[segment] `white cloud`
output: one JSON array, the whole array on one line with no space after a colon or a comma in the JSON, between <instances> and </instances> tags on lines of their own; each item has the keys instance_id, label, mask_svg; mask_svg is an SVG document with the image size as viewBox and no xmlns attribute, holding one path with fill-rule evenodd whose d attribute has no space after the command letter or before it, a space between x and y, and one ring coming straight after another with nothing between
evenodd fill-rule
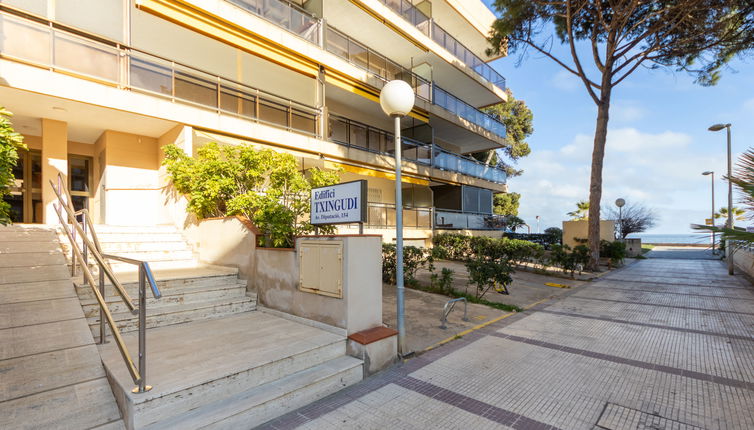
<instances>
[{"instance_id":1,"label":"white cloud","mask_svg":"<svg viewBox=\"0 0 754 430\"><path fill-rule=\"evenodd\" d=\"M565 70L560 70L551 78L550 82L552 86L561 90L570 92L574 91L582 86L583 84L580 78L573 74Z\"/></svg>"},{"instance_id":2,"label":"white cloud","mask_svg":"<svg viewBox=\"0 0 754 430\"><path fill-rule=\"evenodd\" d=\"M753 98L746 100L743 104L743 109L747 112L754 114L754 98Z\"/></svg>"},{"instance_id":3,"label":"white cloud","mask_svg":"<svg viewBox=\"0 0 754 430\"><path fill-rule=\"evenodd\" d=\"M703 222L703 218L709 211L709 178L701 175L701 171L710 170L722 171L725 161L724 153L711 155L693 150L692 139L688 134L671 131L656 133L646 133L634 128L609 129L603 173L603 206L609 205L618 197L654 208L661 216L661 224L656 230L664 232L687 232L689 224ZM561 221L567 219L566 212L573 210L577 201L588 199L593 137L580 133L568 143L558 149L537 151L534 147L531 155L520 161L519 167L524 169L524 175L509 181L510 190L522 194L520 215L526 220L533 220L536 215L542 216L541 227L560 226ZM718 191L722 190L723 184L718 182Z\"/></svg>"},{"instance_id":4,"label":"white cloud","mask_svg":"<svg viewBox=\"0 0 754 430\"><path fill-rule=\"evenodd\" d=\"M632 123L642 119L646 116L646 110L635 102L623 101L619 101L611 103L610 114L611 121L614 121L620 123Z\"/></svg>"}]
</instances>

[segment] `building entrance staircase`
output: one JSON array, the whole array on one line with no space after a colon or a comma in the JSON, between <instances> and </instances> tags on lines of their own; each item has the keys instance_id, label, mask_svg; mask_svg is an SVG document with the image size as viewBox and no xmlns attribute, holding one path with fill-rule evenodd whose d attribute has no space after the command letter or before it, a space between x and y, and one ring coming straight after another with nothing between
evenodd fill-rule
<instances>
[{"instance_id":1,"label":"building entrance staircase","mask_svg":"<svg viewBox=\"0 0 754 430\"><path fill-rule=\"evenodd\" d=\"M45 229L46 236L34 233L41 243L31 246L20 240L20 248L55 250L55 263L34 272L45 282L49 279L67 292L58 294L68 307L47 310L48 320L60 310L62 320L72 312L76 314L77 336L86 340L76 345L86 357L78 357L70 364L78 374L86 373L81 367L88 364L100 370L88 375L79 395L67 394L79 400L69 415L77 420L90 415L103 417L99 422L82 425L58 424L63 428L91 428L104 424L114 428L145 429L252 428L361 380L363 376L362 361L346 355L346 333L338 329L256 308L256 296L246 290L246 281L239 279L236 268L200 264L182 234L172 227L130 227L94 226L104 253L148 261L162 295L158 300L148 296L146 308L146 382L154 388L144 393L133 393L134 382L107 327L106 344L94 345L99 339L99 306L92 290L80 277L70 277L70 246L67 237L58 241L52 229ZM115 288L107 284L104 297L131 355L138 351L138 320L116 296ZM15 428L40 410L33 408L2 408L6 402L0 397L0 428ZM126 264L112 264L113 271L132 297L138 297L138 273ZM33 375L22 369L9 371L15 385L48 378L48 371L36 364L24 369L41 371L41 375ZM7 307L6 301L46 296L30 287L9 297L4 284L0 284L0 312ZM11 357L33 354L21 347L7 347L4 340L1 347L0 372ZM0 276L0 282L24 280L23 272L16 270ZM43 331L36 335L30 325L22 334L34 343L39 336L50 338ZM58 413L49 409L48 420L29 421L46 427ZM60 406L41 399L36 407L56 409ZM10 390L3 375L0 394ZM34 397L24 392L19 396Z\"/></svg>"}]
</instances>

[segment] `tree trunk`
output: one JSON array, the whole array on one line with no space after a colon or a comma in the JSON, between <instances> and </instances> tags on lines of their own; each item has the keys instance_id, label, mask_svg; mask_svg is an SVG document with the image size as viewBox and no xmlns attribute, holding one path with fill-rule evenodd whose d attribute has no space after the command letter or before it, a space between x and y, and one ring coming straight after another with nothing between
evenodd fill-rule
<instances>
[{"instance_id":1,"label":"tree trunk","mask_svg":"<svg viewBox=\"0 0 754 430\"><path fill-rule=\"evenodd\" d=\"M602 192L602 174L609 119L610 98L612 89L608 83L603 79L603 83L598 110L594 140L591 171L589 203L588 224L588 241L590 252L589 270L595 271L598 269L600 254L600 208Z\"/></svg>"}]
</instances>

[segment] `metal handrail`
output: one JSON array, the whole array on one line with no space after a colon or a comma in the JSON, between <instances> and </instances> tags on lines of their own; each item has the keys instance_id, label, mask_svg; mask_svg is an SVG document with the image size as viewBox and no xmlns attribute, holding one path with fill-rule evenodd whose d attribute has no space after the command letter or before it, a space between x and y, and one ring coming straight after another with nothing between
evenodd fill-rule
<instances>
[{"instance_id":1,"label":"metal handrail","mask_svg":"<svg viewBox=\"0 0 754 430\"><path fill-rule=\"evenodd\" d=\"M87 209L74 212L70 192L63 184L63 175L59 173L57 188L51 179L50 185L56 195L58 203L53 204L62 227L71 244L72 250L72 275L75 276L77 260L79 260L85 282L92 290L98 303L100 312L100 345L106 342L105 319L109 325L118 348L132 379L137 386L131 392L138 393L149 391L152 387L146 384L146 283L149 282L154 297L158 299L162 297L147 262L108 254L102 254L101 246ZM139 315L138 337L139 349L138 353L139 357L138 370L131 356L105 300L105 276L107 276L123 301L131 312ZM139 304L137 308L133 303L130 296L114 274L107 261L109 259L139 265ZM89 250L99 266L99 289L88 264ZM79 247L76 237L77 232L81 237L83 252ZM92 239L87 235L91 233ZM80 215L82 220L78 221Z\"/></svg>"},{"instance_id":2,"label":"metal handrail","mask_svg":"<svg viewBox=\"0 0 754 430\"><path fill-rule=\"evenodd\" d=\"M462 301L464 302L464 317L461 319L464 321L469 321L467 314L467 299L463 297L450 300L444 305L443 310L442 316L440 320L441 324L440 329L447 329L446 323L448 315L452 312L457 302Z\"/></svg>"}]
</instances>

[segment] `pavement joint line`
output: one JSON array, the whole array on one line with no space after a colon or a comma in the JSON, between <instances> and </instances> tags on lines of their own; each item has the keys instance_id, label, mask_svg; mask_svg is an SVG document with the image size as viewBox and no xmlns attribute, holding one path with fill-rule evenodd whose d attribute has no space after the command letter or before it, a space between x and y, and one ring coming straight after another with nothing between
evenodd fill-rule
<instances>
[{"instance_id":1,"label":"pavement joint line","mask_svg":"<svg viewBox=\"0 0 754 430\"><path fill-rule=\"evenodd\" d=\"M518 313L519 312L510 312L510 313L502 315L491 320L480 324L463 331L434 344L424 349L421 353L427 352L440 346L473 332L481 329ZM546 298L532 303L523 307L524 311L528 310L535 306L547 301L551 300L551 298Z\"/></svg>"},{"instance_id":2,"label":"pavement joint line","mask_svg":"<svg viewBox=\"0 0 754 430\"><path fill-rule=\"evenodd\" d=\"M646 306L663 307L708 312L730 313L735 314L754 315L754 313L730 310L713 309L675 305L668 305L655 303L643 302L629 301L596 297L575 296L571 296L571 298L575 299L599 301L611 302L629 304L641 305Z\"/></svg>"},{"instance_id":3,"label":"pavement joint line","mask_svg":"<svg viewBox=\"0 0 754 430\"><path fill-rule=\"evenodd\" d=\"M718 289L741 289L749 291L752 291L752 288L748 287L724 286L717 285L713 287L705 285L697 285L689 283L671 283L667 282L645 281L638 280L616 279L604 279L606 280L629 283L652 284L669 285L674 286L691 288ZM594 286L602 286L598 284L604 280L602 280Z\"/></svg>"},{"instance_id":4,"label":"pavement joint line","mask_svg":"<svg viewBox=\"0 0 754 430\"><path fill-rule=\"evenodd\" d=\"M511 411L503 409L493 405L419 379L408 376L395 383L397 385L476 415L503 425L509 426L514 429L539 429L544 430L557 428L550 425L527 417Z\"/></svg>"},{"instance_id":5,"label":"pavement joint line","mask_svg":"<svg viewBox=\"0 0 754 430\"><path fill-rule=\"evenodd\" d=\"M675 375L707 382L711 382L722 385L754 391L754 383L688 370L636 360L621 357L552 343L509 334L495 332L490 335L500 338L564 352L635 367Z\"/></svg>"},{"instance_id":6,"label":"pavement joint line","mask_svg":"<svg viewBox=\"0 0 754 430\"><path fill-rule=\"evenodd\" d=\"M745 298L730 296L720 296L703 294L685 293L678 292L662 291L643 289L639 289L623 288L608 286L599 286L599 288L609 289L622 291L637 292L645 292L659 294L663 294L680 295L700 297L716 298L738 300L754 301L754 298Z\"/></svg>"},{"instance_id":7,"label":"pavement joint line","mask_svg":"<svg viewBox=\"0 0 754 430\"><path fill-rule=\"evenodd\" d=\"M566 312L550 310L541 310L541 312L572 317L598 320L623 324L635 325L640 326L668 330L697 334L721 337L754 342L754 337L713 332L691 329L680 327L667 326L656 324L637 322L606 317L588 315Z\"/></svg>"}]
</instances>

